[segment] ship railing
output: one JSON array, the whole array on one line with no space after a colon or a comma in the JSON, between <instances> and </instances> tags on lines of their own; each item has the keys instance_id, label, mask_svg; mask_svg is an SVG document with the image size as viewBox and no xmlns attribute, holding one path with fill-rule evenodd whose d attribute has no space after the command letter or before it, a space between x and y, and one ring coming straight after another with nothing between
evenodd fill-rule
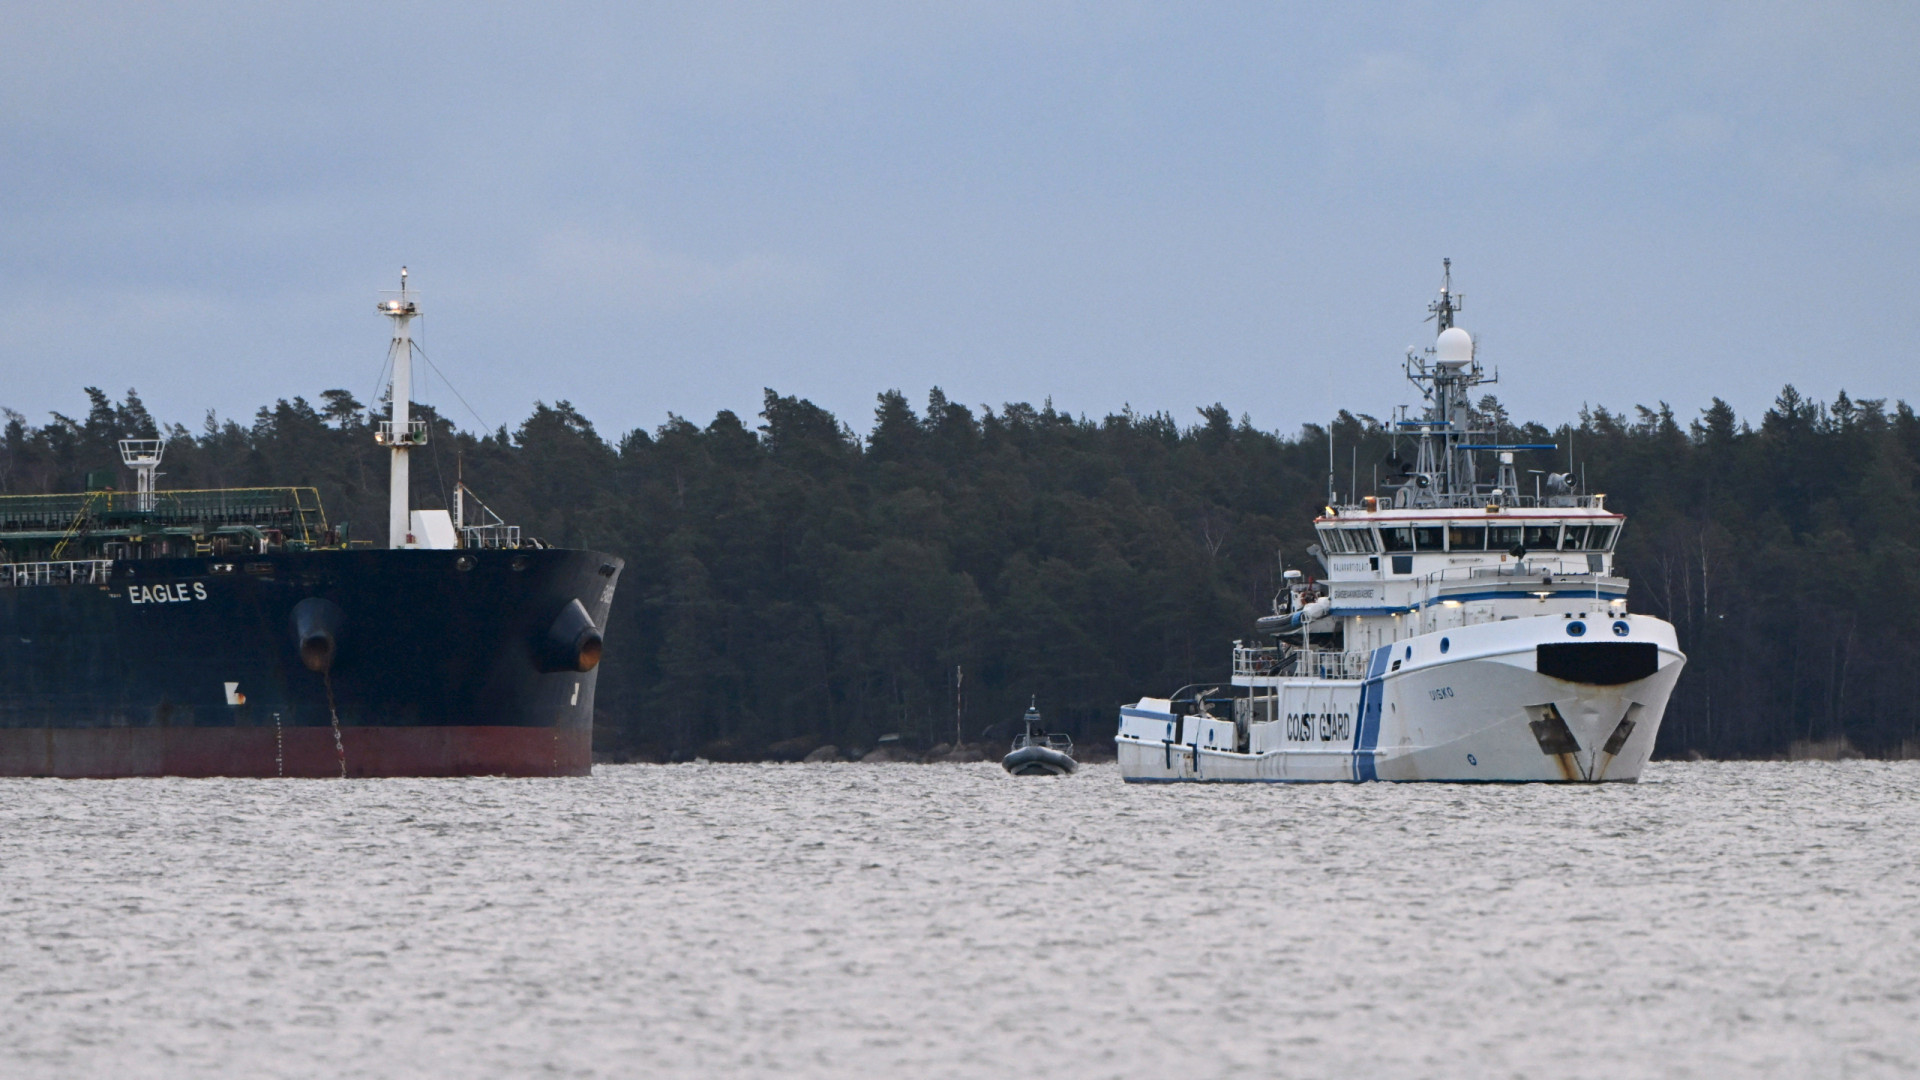
<instances>
[{"instance_id":1,"label":"ship railing","mask_svg":"<svg viewBox=\"0 0 1920 1080\"><path fill-rule=\"evenodd\" d=\"M0 496L0 532L52 532L71 534L99 529L146 527L191 527L197 530L228 525L272 526L311 544L326 530L325 515L316 489L309 487L180 489L147 493L106 491L77 494Z\"/></svg>"},{"instance_id":2,"label":"ship railing","mask_svg":"<svg viewBox=\"0 0 1920 1080\"><path fill-rule=\"evenodd\" d=\"M1508 578L1524 578L1550 575L1557 578L1568 577L1592 578L1613 576L1605 573L1596 574L1590 567L1581 566L1564 568L1562 563L1543 559L1540 563L1518 563L1499 566L1453 567L1432 571L1424 575L1423 580L1430 585ZM1582 553L1570 552L1569 556Z\"/></svg>"},{"instance_id":3,"label":"ship railing","mask_svg":"<svg viewBox=\"0 0 1920 1080\"><path fill-rule=\"evenodd\" d=\"M1370 654L1364 651L1303 650L1241 645L1236 645L1233 654L1233 673L1235 677L1286 677L1332 679L1358 679L1364 677Z\"/></svg>"},{"instance_id":4,"label":"ship railing","mask_svg":"<svg viewBox=\"0 0 1920 1080\"><path fill-rule=\"evenodd\" d=\"M490 549L517 549L521 543L521 530L519 526L500 524L478 526L466 526L461 529L465 546L469 548Z\"/></svg>"},{"instance_id":5,"label":"ship railing","mask_svg":"<svg viewBox=\"0 0 1920 1080\"><path fill-rule=\"evenodd\" d=\"M1279 675L1283 660L1281 650L1276 648L1236 645L1233 651L1233 675L1237 677L1254 677Z\"/></svg>"},{"instance_id":6,"label":"ship railing","mask_svg":"<svg viewBox=\"0 0 1920 1080\"><path fill-rule=\"evenodd\" d=\"M1307 677L1326 679L1353 680L1364 678L1370 654L1363 651L1334 652L1314 651L1302 655L1300 665Z\"/></svg>"},{"instance_id":7,"label":"ship railing","mask_svg":"<svg viewBox=\"0 0 1920 1080\"><path fill-rule=\"evenodd\" d=\"M1407 496L1403 499L1397 494L1378 495L1371 507L1360 501L1343 500L1336 504L1341 511L1383 510L1399 508L1433 509L1438 508L1480 510L1490 505L1513 509L1554 509L1577 508L1605 510L1606 494L1530 495L1507 495L1486 491L1442 495L1435 493L1417 493L1419 489L1408 487L1397 490Z\"/></svg>"},{"instance_id":8,"label":"ship railing","mask_svg":"<svg viewBox=\"0 0 1920 1080\"><path fill-rule=\"evenodd\" d=\"M384 446L423 446L428 442L429 432L427 421L423 419L414 419L407 422L405 430L397 437L392 420L378 421L375 436L376 444Z\"/></svg>"},{"instance_id":9,"label":"ship railing","mask_svg":"<svg viewBox=\"0 0 1920 1080\"><path fill-rule=\"evenodd\" d=\"M15 563L0 563L0 587L15 587L72 584L107 584L114 560L72 560L66 561Z\"/></svg>"},{"instance_id":10,"label":"ship railing","mask_svg":"<svg viewBox=\"0 0 1920 1080\"><path fill-rule=\"evenodd\" d=\"M1051 749L1071 755L1073 751L1073 744L1070 736L1058 733L1050 734L1023 734L1015 736L1011 749L1015 751L1031 746Z\"/></svg>"}]
</instances>

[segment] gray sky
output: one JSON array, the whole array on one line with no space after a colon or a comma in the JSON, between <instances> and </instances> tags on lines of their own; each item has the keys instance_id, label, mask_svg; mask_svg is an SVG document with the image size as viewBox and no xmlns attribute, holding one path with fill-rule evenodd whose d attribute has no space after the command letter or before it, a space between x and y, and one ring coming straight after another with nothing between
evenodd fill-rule
<instances>
[{"instance_id":1,"label":"gray sky","mask_svg":"<svg viewBox=\"0 0 1920 1080\"><path fill-rule=\"evenodd\" d=\"M0 17L0 402L34 418L84 407L80 386L138 387L158 416L196 426L207 408L244 416L271 399L344 385L368 401L378 392L387 328L371 307L406 262L423 297L425 348L489 425L518 423L535 400L570 399L610 435L678 413L703 423L720 407L756 414L763 385L814 399L865 432L877 391L898 386L918 403L933 384L966 403L1051 399L1073 412L1168 409L1185 424L1216 399L1265 427L1290 430L1339 406L1378 414L1409 397L1396 361L1431 332L1420 324L1447 254L1473 330L1515 417L1561 421L1589 401L1618 408L1665 399L1689 417L1716 393L1753 416L1790 380L1808 394L1914 398L1920 200L1920 7L1893 4L1069 5L976 2L960 5L325 4L116 5L8 3ZM474 420L437 382L422 395L465 424Z\"/></svg>"}]
</instances>

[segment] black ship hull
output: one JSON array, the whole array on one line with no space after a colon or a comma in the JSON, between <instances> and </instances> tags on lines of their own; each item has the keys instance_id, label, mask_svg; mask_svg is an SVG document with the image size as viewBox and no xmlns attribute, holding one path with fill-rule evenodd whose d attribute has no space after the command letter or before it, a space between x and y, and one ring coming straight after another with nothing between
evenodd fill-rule
<instances>
[{"instance_id":1,"label":"black ship hull","mask_svg":"<svg viewBox=\"0 0 1920 1080\"><path fill-rule=\"evenodd\" d=\"M623 561L583 550L459 550L337 550L119 561L86 580L0 588L0 775L54 777L584 775L589 771L599 639Z\"/></svg>"}]
</instances>

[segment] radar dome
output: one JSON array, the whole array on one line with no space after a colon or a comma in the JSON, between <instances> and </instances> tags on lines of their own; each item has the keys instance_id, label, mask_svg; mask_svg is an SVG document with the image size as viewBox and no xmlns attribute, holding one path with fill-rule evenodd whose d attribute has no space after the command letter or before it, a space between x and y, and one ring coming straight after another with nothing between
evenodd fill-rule
<instances>
[{"instance_id":1,"label":"radar dome","mask_svg":"<svg viewBox=\"0 0 1920 1080\"><path fill-rule=\"evenodd\" d=\"M1456 368L1466 366L1473 358L1473 342L1466 330L1456 327L1449 327L1438 335L1435 348L1438 364L1444 367Z\"/></svg>"}]
</instances>

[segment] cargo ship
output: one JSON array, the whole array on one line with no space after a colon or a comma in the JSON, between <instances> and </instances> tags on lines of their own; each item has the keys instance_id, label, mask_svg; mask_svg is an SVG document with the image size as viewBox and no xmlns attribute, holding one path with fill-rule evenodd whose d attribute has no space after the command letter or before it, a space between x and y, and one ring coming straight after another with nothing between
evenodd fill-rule
<instances>
[{"instance_id":1,"label":"cargo ship","mask_svg":"<svg viewBox=\"0 0 1920 1080\"><path fill-rule=\"evenodd\" d=\"M451 510L417 510L409 505L409 453L427 444L428 424L410 416L411 322L420 312L403 267L400 291L383 296L377 310L393 324L391 414L374 428L391 461L387 548L351 541L329 525L316 489L303 487L167 491L155 486L165 441L129 438L118 445L134 490L0 496L0 775L81 778L153 776L215 777L565 776L589 773L595 686L607 615L624 562L604 553L553 548L522 534L459 486Z\"/></svg>"}]
</instances>

